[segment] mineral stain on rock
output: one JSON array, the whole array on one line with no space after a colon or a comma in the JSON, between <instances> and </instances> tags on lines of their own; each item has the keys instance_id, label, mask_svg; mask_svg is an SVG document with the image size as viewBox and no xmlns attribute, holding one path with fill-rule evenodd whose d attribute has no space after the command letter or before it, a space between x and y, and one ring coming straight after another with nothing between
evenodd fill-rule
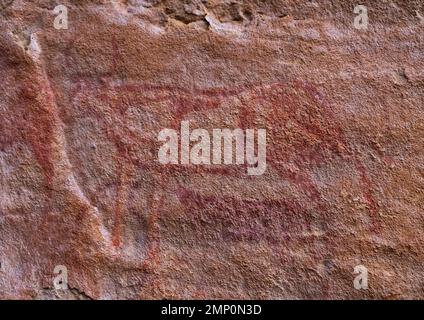
<instances>
[{"instance_id":1,"label":"mineral stain on rock","mask_svg":"<svg viewBox=\"0 0 424 320\"><path fill-rule=\"evenodd\" d=\"M353 6L349 1L310 1L298 4L291 1L62 1L69 11L68 30L54 29L53 4L42 1L0 1L0 265L0 298L49 299L123 299L204 298L273 299L424 298L423 206L424 194L424 75L424 27L417 13L424 13L424 6L418 1L368 3L369 21L368 30L355 30ZM261 176L248 176L244 165L162 165L156 156L160 145L156 135L164 128L179 130L182 121L190 121L190 128L203 128L210 132L215 128L265 128L267 132L267 171ZM54 266L65 265L69 275L69 290L66 295L53 290ZM354 267L364 265L371 273L367 290L354 289Z\"/></svg>"}]
</instances>

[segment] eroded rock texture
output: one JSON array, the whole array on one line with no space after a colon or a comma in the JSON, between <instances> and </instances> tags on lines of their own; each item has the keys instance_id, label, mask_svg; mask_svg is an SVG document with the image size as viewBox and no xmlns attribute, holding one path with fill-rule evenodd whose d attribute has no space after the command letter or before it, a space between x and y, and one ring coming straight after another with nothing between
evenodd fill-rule
<instances>
[{"instance_id":1,"label":"eroded rock texture","mask_svg":"<svg viewBox=\"0 0 424 320\"><path fill-rule=\"evenodd\" d=\"M0 0L0 297L34 299L67 298L87 299L118 298L250 298L269 299L424 298L423 206L424 194L424 7L422 1L363 1L369 15L368 31L354 29L353 1L282 1L66 0L46 1ZM248 176L243 165L202 166L162 165L157 160L159 130L178 127L183 120L189 120L192 128L267 128L267 170L262 176ZM53 271L58 264L68 267L69 291L54 290ZM353 267L363 264L369 271L368 290L355 290ZM68 8L69 29L54 29L54 6L61 4Z\"/></svg>"}]
</instances>

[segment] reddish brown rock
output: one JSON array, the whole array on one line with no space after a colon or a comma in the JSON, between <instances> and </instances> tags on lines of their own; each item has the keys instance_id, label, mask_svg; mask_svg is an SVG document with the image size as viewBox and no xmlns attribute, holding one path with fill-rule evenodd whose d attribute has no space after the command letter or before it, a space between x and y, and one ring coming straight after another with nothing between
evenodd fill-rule
<instances>
[{"instance_id":1,"label":"reddish brown rock","mask_svg":"<svg viewBox=\"0 0 424 320\"><path fill-rule=\"evenodd\" d=\"M271 299L424 298L423 206L424 196L424 7L421 1L384 1L364 3L368 8L369 29L357 30L352 23L355 17L352 1L209 1L75 1L61 1L68 9L69 29L54 29L56 1L4 1L0 1L0 263L0 298L47 299L51 298L106 299L212 298ZM262 176L248 176L244 165L163 165L158 162L158 132L164 128L178 129L182 120L189 120L191 128L267 128L267 170ZM54 290L54 267L59 265L67 266L69 278L69 291ZM356 265L363 265L369 270L368 290L356 290L353 285Z\"/></svg>"}]
</instances>

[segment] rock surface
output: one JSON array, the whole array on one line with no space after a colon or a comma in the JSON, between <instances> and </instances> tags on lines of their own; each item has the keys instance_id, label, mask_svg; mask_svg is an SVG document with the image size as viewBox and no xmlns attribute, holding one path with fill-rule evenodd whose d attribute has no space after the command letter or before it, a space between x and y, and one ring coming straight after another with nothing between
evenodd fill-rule
<instances>
[{"instance_id":1,"label":"rock surface","mask_svg":"<svg viewBox=\"0 0 424 320\"><path fill-rule=\"evenodd\" d=\"M66 0L46 1L0 0L0 298L47 299L89 299L230 298L273 299L424 298L424 6L422 1L364 1L370 18L367 31L354 28L353 1L280 1ZM243 166L161 165L157 159L157 133L164 128L178 128L182 120L189 120L192 128L267 128L267 170L262 176L247 176ZM68 269L69 291L55 290L53 269L60 264ZM356 265L364 265L369 271L368 290L356 290L353 285ZM68 8L68 30L54 28L54 8L61 3Z\"/></svg>"}]
</instances>

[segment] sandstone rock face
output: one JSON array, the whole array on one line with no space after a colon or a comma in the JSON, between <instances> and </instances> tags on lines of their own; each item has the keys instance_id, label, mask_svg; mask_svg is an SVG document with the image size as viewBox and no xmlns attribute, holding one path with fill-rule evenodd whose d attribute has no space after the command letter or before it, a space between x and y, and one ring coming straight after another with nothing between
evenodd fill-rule
<instances>
[{"instance_id":1,"label":"sandstone rock face","mask_svg":"<svg viewBox=\"0 0 424 320\"><path fill-rule=\"evenodd\" d=\"M369 17L367 29L356 29L353 1L280 1L66 0L46 1L0 0L0 299L70 299L248 298L253 299L389 299L424 298L424 6L422 1L365 1ZM248 176L244 165L165 165L158 162L158 133L164 128L179 129L181 121L190 121L190 126L211 131L215 128L267 129L267 167L264 175ZM53 283L55 266L67 267L69 290L56 290ZM355 267L362 264L368 271L368 289L354 289ZM68 29L55 28L56 5L64 5L68 10Z\"/></svg>"}]
</instances>

